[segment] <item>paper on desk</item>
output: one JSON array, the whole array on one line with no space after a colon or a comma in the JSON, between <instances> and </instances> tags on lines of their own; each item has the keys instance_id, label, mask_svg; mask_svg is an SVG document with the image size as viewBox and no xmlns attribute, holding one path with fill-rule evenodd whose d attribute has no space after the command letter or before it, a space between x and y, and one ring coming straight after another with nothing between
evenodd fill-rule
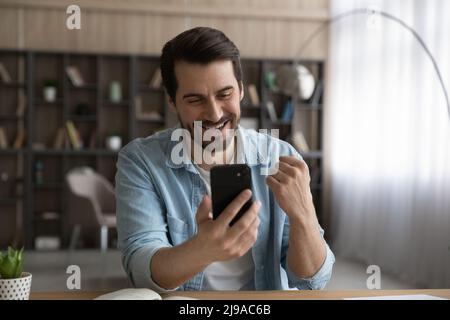
<instances>
[{"instance_id":1,"label":"paper on desk","mask_svg":"<svg viewBox=\"0 0 450 320\"><path fill-rule=\"evenodd\" d=\"M344 298L344 300L446 300L448 299L430 295L419 294L415 295L401 295L381 296L360 297L350 298Z\"/></svg>"}]
</instances>

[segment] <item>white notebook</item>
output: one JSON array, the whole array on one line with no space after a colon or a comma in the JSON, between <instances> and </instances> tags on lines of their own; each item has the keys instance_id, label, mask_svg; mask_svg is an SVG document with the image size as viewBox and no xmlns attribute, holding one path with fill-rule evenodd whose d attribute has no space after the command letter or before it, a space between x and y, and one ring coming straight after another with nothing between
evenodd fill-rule
<instances>
[{"instance_id":1,"label":"white notebook","mask_svg":"<svg viewBox=\"0 0 450 320\"><path fill-rule=\"evenodd\" d=\"M415 295L401 295L381 296L360 297L350 298L346 298L343 300L446 300L448 299L430 295L419 294Z\"/></svg>"},{"instance_id":2,"label":"white notebook","mask_svg":"<svg viewBox=\"0 0 450 320\"><path fill-rule=\"evenodd\" d=\"M158 293L152 290L144 288L126 288L128 289L123 289L105 294L98 297L93 300L196 300L198 299L188 297L178 296L171 296L163 299Z\"/></svg>"}]
</instances>

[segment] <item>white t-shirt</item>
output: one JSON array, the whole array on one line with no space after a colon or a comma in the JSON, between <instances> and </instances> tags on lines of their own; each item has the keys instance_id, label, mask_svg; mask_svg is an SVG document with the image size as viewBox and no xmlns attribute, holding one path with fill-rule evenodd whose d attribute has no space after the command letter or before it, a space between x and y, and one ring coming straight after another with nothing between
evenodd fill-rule
<instances>
[{"instance_id":1,"label":"white t-shirt","mask_svg":"<svg viewBox=\"0 0 450 320\"><path fill-rule=\"evenodd\" d=\"M252 254L251 248L244 256L228 261L214 262L204 269L204 276L202 290L254 290L254 270L255 268ZM207 189L208 195L211 195L210 180L210 172L199 167L200 166L195 165ZM242 134L237 130L238 139L243 138L238 135Z\"/></svg>"}]
</instances>

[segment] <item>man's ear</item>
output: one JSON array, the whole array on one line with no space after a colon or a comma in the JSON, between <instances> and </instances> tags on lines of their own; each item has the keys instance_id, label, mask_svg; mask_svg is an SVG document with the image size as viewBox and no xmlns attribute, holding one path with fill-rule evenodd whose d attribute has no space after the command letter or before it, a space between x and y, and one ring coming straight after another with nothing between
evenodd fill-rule
<instances>
[{"instance_id":1,"label":"man's ear","mask_svg":"<svg viewBox=\"0 0 450 320\"><path fill-rule=\"evenodd\" d=\"M243 83L241 80L239 84L240 94L240 101L242 101L244 97L244 88Z\"/></svg>"}]
</instances>

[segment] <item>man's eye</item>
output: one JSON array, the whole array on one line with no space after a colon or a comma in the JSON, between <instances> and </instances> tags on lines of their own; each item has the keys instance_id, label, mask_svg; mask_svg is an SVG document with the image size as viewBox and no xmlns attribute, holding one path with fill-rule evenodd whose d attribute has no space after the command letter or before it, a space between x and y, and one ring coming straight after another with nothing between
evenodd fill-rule
<instances>
[{"instance_id":1,"label":"man's eye","mask_svg":"<svg viewBox=\"0 0 450 320\"><path fill-rule=\"evenodd\" d=\"M197 99L193 100L188 100L187 102L190 104L197 104L201 102L201 100L200 99Z\"/></svg>"},{"instance_id":2,"label":"man's eye","mask_svg":"<svg viewBox=\"0 0 450 320\"><path fill-rule=\"evenodd\" d=\"M227 93L223 93L219 95L219 98L227 98L231 96L231 92L225 92Z\"/></svg>"}]
</instances>

